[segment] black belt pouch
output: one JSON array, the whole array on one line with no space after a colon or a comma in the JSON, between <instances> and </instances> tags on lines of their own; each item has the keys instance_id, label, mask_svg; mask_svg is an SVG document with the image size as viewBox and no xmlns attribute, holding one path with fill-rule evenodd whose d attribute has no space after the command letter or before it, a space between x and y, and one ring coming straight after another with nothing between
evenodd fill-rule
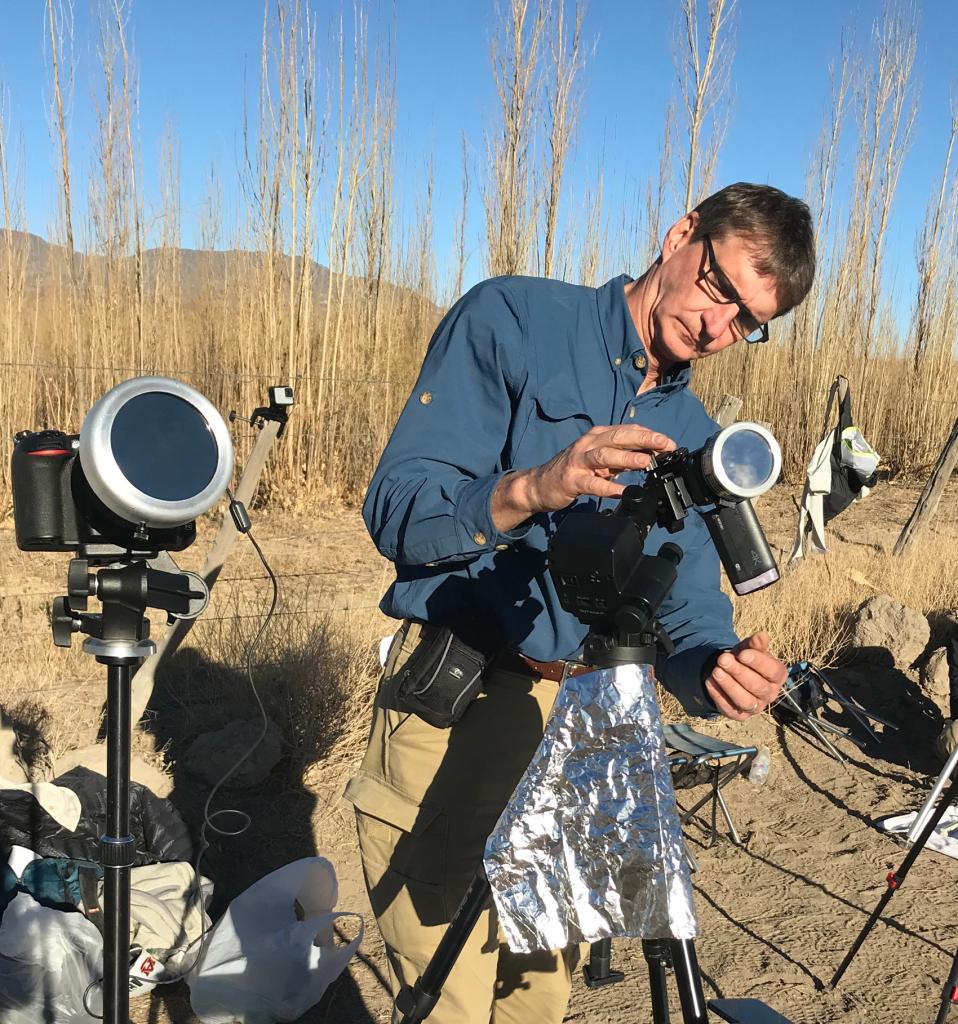
<instances>
[{"instance_id":1,"label":"black belt pouch","mask_svg":"<svg viewBox=\"0 0 958 1024\"><path fill-rule=\"evenodd\" d=\"M481 676L489 660L485 655L464 643L447 627L443 627L427 640L420 641L397 677L396 695L398 708L414 713L429 724L439 728L447 728L460 719L482 688Z\"/></svg>"}]
</instances>

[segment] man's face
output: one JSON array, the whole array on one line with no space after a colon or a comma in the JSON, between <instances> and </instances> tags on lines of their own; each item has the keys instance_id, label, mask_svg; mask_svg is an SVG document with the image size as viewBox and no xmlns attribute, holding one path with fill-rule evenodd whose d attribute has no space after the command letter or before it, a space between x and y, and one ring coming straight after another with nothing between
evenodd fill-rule
<instances>
[{"instance_id":1,"label":"man's face","mask_svg":"<svg viewBox=\"0 0 958 1024\"><path fill-rule=\"evenodd\" d=\"M714 288L715 274L705 237L692 242L697 217L693 212L680 221L666 234L658 276L658 286L650 313L652 355L663 365L695 360L717 353L742 339L742 330L735 318L742 318L742 307ZM709 243L721 277L731 285L741 302L758 323L765 323L777 314L778 306L774 278L760 276L755 269L749 246L745 239L730 235L723 238L712 238Z\"/></svg>"}]
</instances>

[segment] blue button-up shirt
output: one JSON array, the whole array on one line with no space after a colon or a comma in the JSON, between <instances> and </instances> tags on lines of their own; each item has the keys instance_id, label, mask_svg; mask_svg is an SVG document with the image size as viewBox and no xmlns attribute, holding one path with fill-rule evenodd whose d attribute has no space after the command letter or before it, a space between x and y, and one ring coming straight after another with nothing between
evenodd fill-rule
<instances>
[{"instance_id":1,"label":"blue button-up shirt","mask_svg":"<svg viewBox=\"0 0 958 1024\"><path fill-rule=\"evenodd\" d=\"M689 364L676 366L659 385L639 395L648 357L626 304L624 288L631 279L623 275L596 289L544 279L505 276L478 284L452 307L433 335L416 383L381 458L364 502L363 517L380 553L395 563L396 579L380 603L385 615L453 626L472 641L501 642L539 661L572 658L581 647L588 629L560 605L546 563L547 544L564 512L538 514L511 532L497 531L490 512L492 491L507 470L540 466L595 425L635 423L668 435L680 446L695 450L718 428L689 387ZM730 602L719 588L719 561L702 518L693 510L677 535L653 527L645 544L652 554L668 539L685 551L676 582L659 615L675 646L675 655L658 658L657 677L694 714L715 712L702 690L703 666L716 651L735 645ZM598 509L599 499L582 497L575 507ZM642 474L620 474L619 483L641 482Z\"/></svg>"}]
</instances>

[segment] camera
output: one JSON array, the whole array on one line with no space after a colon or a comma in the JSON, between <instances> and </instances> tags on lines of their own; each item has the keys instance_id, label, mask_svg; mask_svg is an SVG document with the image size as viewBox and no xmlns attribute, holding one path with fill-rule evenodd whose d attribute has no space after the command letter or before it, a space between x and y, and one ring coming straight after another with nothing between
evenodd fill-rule
<instances>
[{"instance_id":1,"label":"camera","mask_svg":"<svg viewBox=\"0 0 958 1024\"><path fill-rule=\"evenodd\" d=\"M216 409L203 395L183 383L161 377L141 377L122 383L104 394L86 415L78 435L54 429L17 433L11 463L16 539L21 551L80 551L92 558L148 556L160 551L179 551L189 546L195 538L195 519L222 497L233 471L233 447L227 428Z\"/></svg>"},{"instance_id":2,"label":"camera","mask_svg":"<svg viewBox=\"0 0 958 1024\"><path fill-rule=\"evenodd\" d=\"M291 386L271 386L267 389L271 406L291 406L294 402L294 394Z\"/></svg>"},{"instance_id":3,"label":"camera","mask_svg":"<svg viewBox=\"0 0 958 1024\"><path fill-rule=\"evenodd\" d=\"M774 485L781 473L781 449L768 428L753 422L733 423L711 436L701 448L691 453L683 448L655 458L642 488L656 498L656 523L673 533L682 528L682 521L692 506L698 507L735 593L740 596L767 587L779 579L778 569L751 502ZM618 512L629 516L634 495L628 488Z\"/></svg>"},{"instance_id":4,"label":"camera","mask_svg":"<svg viewBox=\"0 0 958 1024\"><path fill-rule=\"evenodd\" d=\"M773 435L760 424L741 421L719 431L695 452L684 448L654 457L643 484L626 487L617 509L600 512L572 512L563 518L549 546L549 569L562 607L596 630L637 636L645 631L674 582L683 551L669 542L655 556L644 554L644 541L655 524L674 534L683 528L685 518L695 506L704 520L733 589L741 596L775 583L780 574L750 499L764 493L777 481L781 468L781 451Z\"/></svg>"}]
</instances>

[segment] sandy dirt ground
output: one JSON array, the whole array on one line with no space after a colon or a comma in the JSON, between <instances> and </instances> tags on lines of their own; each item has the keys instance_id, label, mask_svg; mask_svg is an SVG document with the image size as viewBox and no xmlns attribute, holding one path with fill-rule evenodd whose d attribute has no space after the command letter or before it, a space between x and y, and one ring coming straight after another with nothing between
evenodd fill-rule
<instances>
[{"instance_id":1,"label":"sandy dirt ground","mask_svg":"<svg viewBox=\"0 0 958 1024\"><path fill-rule=\"evenodd\" d=\"M933 1020L958 941L958 862L925 850L838 987L831 992L828 980L885 889L885 875L902 862L906 850L875 827L877 818L918 808L940 767L930 748L941 723L906 676L851 665L833 677L867 706L900 726L858 746L842 738L836 741L848 763L840 765L815 741L764 716L743 725L715 721L701 728L745 742L769 744L773 757L767 784L758 788L738 779L725 792L745 845L740 849L724 838L709 846L704 828L692 821L685 832L700 869L692 876L701 935L696 944L706 995L762 999L795 1024L908 1024ZM214 842L208 862L221 904L266 872L299 857L318 854L331 859L340 880L340 907L366 917L366 937L348 972L302 1022L388 1022L390 1014L382 949L363 888L350 808L339 797L360 751L355 741L350 748L337 747L298 779L280 771L255 791L229 792L227 803L249 813L253 825L239 838ZM285 599L300 615L327 608L347 620L358 645L373 645L390 627L374 606L389 579L389 569L372 548L355 509L315 517L269 516L257 522L257 533L275 569L289 576ZM53 707L60 747L91 741L102 690L97 665L51 647L33 691ZM0 562L7 570L1 592L10 631L41 634L43 610L66 570L66 556L22 556L7 529L0 534ZM577 979L566 1020L590 1024L623 1024L651 1019L646 969L639 942L620 940L614 946L615 966L626 972L623 983L592 992ZM892 544L918 493L914 488L886 486L882 496L847 514L835 543ZM134 1003L136 1024L194 1022L185 988L181 984ZM222 706L206 710L201 697L166 692L167 736L179 728L201 731L205 715L223 716ZM176 767L177 742L167 745L172 800L195 828L206 791ZM785 489L763 499L761 514L773 542L784 547L795 516ZM253 608L267 599L264 582L242 579L259 573L252 552L241 546L223 574L249 590ZM957 535L954 484L947 496L938 528ZM826 717L847 728L848 719L832 705ZM198 565L202 555L190 550L182 561Z\"/></svg>"}]
</instances>

